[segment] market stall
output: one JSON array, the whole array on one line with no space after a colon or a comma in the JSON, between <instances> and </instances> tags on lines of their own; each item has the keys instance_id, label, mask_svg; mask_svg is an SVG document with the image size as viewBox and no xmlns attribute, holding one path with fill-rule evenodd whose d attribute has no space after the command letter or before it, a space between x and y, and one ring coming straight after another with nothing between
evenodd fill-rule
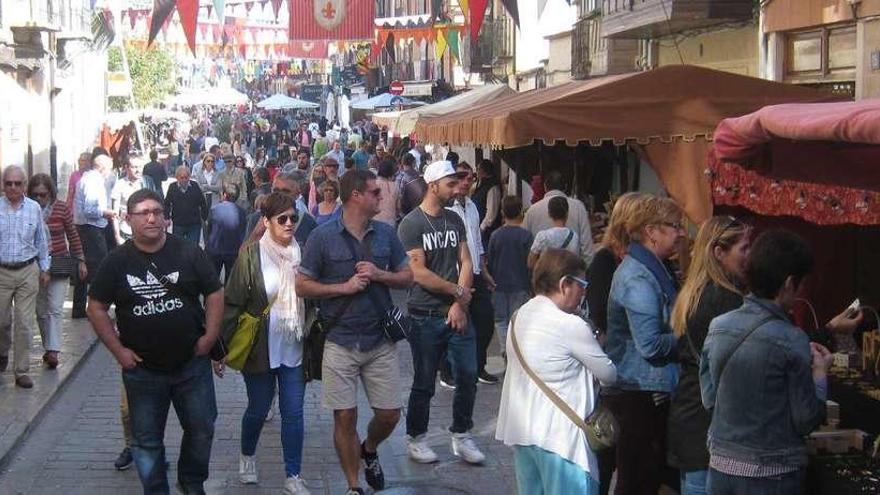
<instances>
[{"instance_id":1,"label":"market stall","mask_svg":"<svg viewBox=\"0 0 880 495\"><path fill-rule=\"evenodd\" d=\"M476 105L492 102L500 98L518 94L507 85L499 84L488 84L457 95L433 104L407 110L383 112L373 114L372 119L377 125L387 127L389 132L397 136L407 136L414 132L417 122L422 118L437 117L450 114L468 109Z\"/></svg>"},{"instance_id":2,"label":"market stall","mask_svg":"<svg viewBox=\"0 0 880 495\"><path fill-rule=\"evenodd\" d=\"M501 149L505 160L524 177L529 176L552 157L554 162L576 165L564 173L591 177L594 172L591 154L598 154L594 149L618 145L637 149L656 172L669 194L680 203L693 221L699 222L711 215L712 207L708 180L704 174L705 160L715 127L724 118L744 115L768 105L791 102L818 102L840 100L840 96L812 89L692 66L679 65L663 67L649 71L572 82L546 89L532 91L500 99L447 115L419 119L415 131L424 141L437 143L472 144ZM603 192L585 180L587 192Z\"/></svg>"},{"instance_id":3,"label":"market stall","mask_svg":"<svg viewBox=\"0 0 880 495\"><path fill-rule=\"evenodd\" d=\"M809 240L816 257L816 266L803 297L803 310L795 315L800 326L808 329L816 326L858 298L866 321L854 336L839 336L828 396L834 401L827 424L809 439L813 453L810 485L816 493L880 493L880 465L869 457L871 435L880 435L880 336L875 309L880 301L880 289L875 285L880 275L880 161L880 100L866 100L858 102L774 105L742 117L722 120L715 133L713 152L708 156L713 203L718 211L750 215L758 228L782 226L796 231Z\"/></svg>"},{"instance_id":4,"label":"market stall","mask_svg":"<svg viewBox=\"0 0 880 495\"><path fill-rule=\"evenodd\" d=\"M316 109L320 107L320 105L278 93L271 96L258 102L256 106L262 109L271 110L300 109Z\"/></svg>"}]
</instances>

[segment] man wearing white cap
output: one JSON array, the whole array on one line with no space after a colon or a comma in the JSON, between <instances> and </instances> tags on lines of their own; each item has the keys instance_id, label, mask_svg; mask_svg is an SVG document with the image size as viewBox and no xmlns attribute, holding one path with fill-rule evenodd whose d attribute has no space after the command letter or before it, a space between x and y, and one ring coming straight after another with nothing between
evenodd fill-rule
<instances>
[{"instance_id":1,"label":"man wearing white cap","mask_svg":"<svg viewBox=\"0 0 880 495\"><path fill-rule=\"evenodd\" d=\"M409 295L408 308L413 324L409 340L413 356L414 376L407 411L408 452L411 459L422 464L438 461L438 456L428 444L425 437L428 428L431 399L434 395L436 373L445 352L453 362L456 386L453 401L452 452L470 463L481 463L485 459L470 435L477 380L477 349L474 330L468 319L468 307L471 301L473 274L472 263L467 246L467 231L460 217L443 207L449 205L457 190L459 177L450 161L437 161L427 167L424 174L427 190L420 206L405 216L398 227L398 235L410 258L415 283Z\"/></svg>"}]
</instances>

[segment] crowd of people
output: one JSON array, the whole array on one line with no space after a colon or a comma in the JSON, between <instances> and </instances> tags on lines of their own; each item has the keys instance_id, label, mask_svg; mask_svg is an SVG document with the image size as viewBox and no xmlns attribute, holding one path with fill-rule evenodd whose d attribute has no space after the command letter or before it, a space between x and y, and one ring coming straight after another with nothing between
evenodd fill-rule
<instances>
[{"instance_id":1,"label":"crowd of people","mask_svg":"<svg viewBox=\"0 0 880 495\"><path fill-rule=\"evenodd\" d=\"M426 436L436 383L453 389L450 452L471 465L487 459L474 438L473 410L479 385L502 385L495 439L513 447L519 493L608 493L614 478L614 494L654 494L664 483L686 494L800 493L806 466L805 436L823 421L832 334L853 332L863 315L847 310L809 335L792 324L788 314L813 264L807 242L784 230L768 230L755 238L749 224L733 217L713 217L700 225L692 244L681 208L669 198L630 192L617 199L601 244L594 246L589 213L582 202L568 196L565 177L555 170L544 174L544 197L530 205L503 193L491 161L469 165L452 152L430 164L423 147L388 152L368 124L329 137L317 122L280 118L267 127L288 133L287 155L268 145L258 122L226 144L211 139L211 129L196 130L191 148L160 163L158 154L127 157L116 175L111 157L101 148L83 154L62 201L51 178L8 166L3 172L4 197L0 206L0 367L6 368L12 340L16 385L29 389L30 315L36 313L48 368L59 366L61 311L68 284L74 284L73 318L86 316L123 371L120 410L127 443L116 462L117 470L135 465L146 493L168 493L163 428L172 403L184 431L177 471L179 489L203 494L217 414L212 373L223 379L229 346L248 320L259 320L240 370L248 393L240 427L240 482L251 485L259 480L256 452L264 421L278 402L287 494L309 493L302 468L304 437L304 392L310 379L322 379L322 405L333 413L333 440L351 495L362 494L359 470L374 491L386 487L377 449L405 415L408 456L416 463L435 463L440 457ZM617 421L615 446L598 449L565 407L583 419L605 406ZM413 357L412 384L401 380L396 341L406 339ZM496 333L506 367L503 378L487 372L488 351ZM357 431L359 381L374 412L364 435ZM325 337L322 361L311 367L315 331ZM407 290L405 318L394 304L391 290ZM406 405L400 398L405 385L410 389Z\"/></svg>"}]
</instances>

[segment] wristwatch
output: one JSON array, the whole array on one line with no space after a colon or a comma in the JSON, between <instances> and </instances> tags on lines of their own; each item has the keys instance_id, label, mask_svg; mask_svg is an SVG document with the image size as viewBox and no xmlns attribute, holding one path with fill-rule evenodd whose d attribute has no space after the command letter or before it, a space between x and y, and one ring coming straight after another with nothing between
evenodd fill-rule
<instances>
[{"instance_id":1,"label":"wristwatch","mask_svg":"<svg viewBox=\"0 0 880 495\"><path fill-rule=\"evenodd\" d=\"M455 293L455 297L456 299L460 299L464 295L465 289L460 285L456 285Z\"/></svg>"}]
</instances>

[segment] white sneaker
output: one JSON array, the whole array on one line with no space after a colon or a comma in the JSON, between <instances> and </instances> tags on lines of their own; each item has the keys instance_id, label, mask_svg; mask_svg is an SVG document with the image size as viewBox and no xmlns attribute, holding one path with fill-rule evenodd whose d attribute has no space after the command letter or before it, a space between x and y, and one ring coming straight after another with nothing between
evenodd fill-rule
<instances>
[{"instance_id":1,"label":"white sneaker","mask_svg":"<svg viewBox=\"0 0 880 495\"><path fill-rule=\"evenodd\" d=\"M241 454L240 456L239 479L242 484L254 484L258 483L258 479L256 465L256 456L248 456Z\"/></svg>"},{"instance_id":2,"label":"white sneaker","mask_svg":"<svg viewBox=\"0 0 880 495\"><path fill-rule=\"evenodd\" d=\"M310 492L307 488L304 480L298 475L297 476L287 477L284 486L283 493L286 495L310 495Z\"/></svg>"},{"instance_id":3,"label":"white sneaker","mask_svg":"<svg viewBox=\"0 0 880 495\"><path fill-rule=\"evenodd\" d=\"M481 463L485 460L485 456L478 448L470 434L471 433L454 433L452 436L452 442L451 442L453 454L462 458L467 462L473 464L477 464Z\"/></svg>"},{"instance_id":4,"label":"white sneaker","mask_svg":"<svg viewBox=\"0 0 880 495\"><path fill-rule=\"evenodd\" d=\"M416 437L407 437L407 445L409 456L413 461L426 464L435 462L439 459L435 451L428 445L424 434Z\"/></svg>"}]
</instances>

